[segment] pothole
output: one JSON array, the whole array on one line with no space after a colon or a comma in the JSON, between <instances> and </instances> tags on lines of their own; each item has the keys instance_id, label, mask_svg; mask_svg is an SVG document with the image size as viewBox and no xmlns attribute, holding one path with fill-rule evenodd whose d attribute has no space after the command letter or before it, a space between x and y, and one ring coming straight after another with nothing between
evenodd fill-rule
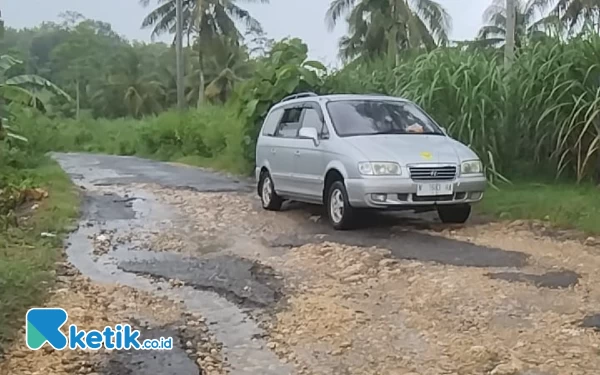
<instances>
[{"instance_id":1,"label":"pothole","mask_svg":"<svg viewBox=\"0 0 600 375\"><path fill-rule=\"evenodd\" d=\"M333 242L345 245L368 248L375 247L389 249L392 256L399 259L425 261L448 265L471 267L522 267L527 264L528 256L524 253L474 245L469 243L409 231L393 233L388 230L376 230L310 235L287 235L281 236L268 243L272 247L298 247L308 244L321 244L327 242Z\"/></svg>"},{"instance_id":2,"label":"pothole","mask_svg":"<svg viewBox=\"0 0 600 375\"><path fill-rule=\"evenodd\" d=\"M231 298L239 304L251 307L265 307L278 301L281 295L280 291L282 287L281 282L270 276L274 273L268 268L250 260L227 255L220 255L206 259L180 257L175 254L168 254L167 259L136 261L126 261L118 263L119 268L127 272L162 278L167 280L176 279L197 289L214 291L221 295Z\"/></svg>"}]
</instances>

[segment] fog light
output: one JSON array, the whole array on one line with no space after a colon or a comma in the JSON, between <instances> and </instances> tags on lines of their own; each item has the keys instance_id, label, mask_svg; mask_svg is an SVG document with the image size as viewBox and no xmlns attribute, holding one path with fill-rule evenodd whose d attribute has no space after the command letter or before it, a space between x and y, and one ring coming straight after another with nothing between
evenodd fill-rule
<instances>
[{"instance_id":1,"label":"fog light","mask_svg":"<svg viewBox=\"0 0 600 375\"><path fill-rule=\"evenodd\" d=\"M387 199L387 194L371 194L371 198L373 201L380 202L385 202Z\"/></svg>"},{"instance_id":2,"label":"fog light","mask_svg":"<svg viewBox=\"0 0 600 375\"><path fill-rule=\"evenodd\" d=\"M469 194L469 198L472 200L477 200L481 198L482 197L482 193L480 192L472 192Z\"/></svg>"}]
</instances>

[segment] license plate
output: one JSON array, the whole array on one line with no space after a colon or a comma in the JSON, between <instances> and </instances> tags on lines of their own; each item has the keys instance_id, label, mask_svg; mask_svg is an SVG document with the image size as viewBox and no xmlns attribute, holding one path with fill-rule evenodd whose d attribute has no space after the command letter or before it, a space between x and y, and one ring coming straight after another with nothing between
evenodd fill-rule
<instances>
[{"instance_id":1,"label":"license plate","mask_svg":"<svg viewBox=\"0 0 600 375\"><path fill-rule=\"evenodd\" d=\"M432 196L449 195L453 195L453 183L427 183L423 184L418 184L417 189L417 196Z\"/></svg>"}]
</instances>

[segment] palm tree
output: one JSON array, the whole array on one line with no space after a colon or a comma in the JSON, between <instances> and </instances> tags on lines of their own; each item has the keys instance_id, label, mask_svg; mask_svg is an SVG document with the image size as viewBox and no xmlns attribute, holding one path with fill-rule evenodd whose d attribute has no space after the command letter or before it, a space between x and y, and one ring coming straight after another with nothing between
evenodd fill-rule
<instances>
[{"instance_id":1,"label":"palm tree","mask_svg":"<svg viewBox=\"0 0 600 375\"><path fill-rule=\"evenodd\" d=\"M127 115L138 118L145 114L154 114L159 113L162 109L161 100L165 95L165 91L162 84L159 80L155 73L148 75L145 72L141 57L134 47L128 47L116 60L112 68L112 72L108 75L106 84L93 95L93 100L105 107L114 106L112 99L116 98L121 101L125 110Z\"/></svg>"},{"instance_id":2,"label":"palm tree","mask_svg":"<svg viewBox=\"0 0 600 375\"><path fill-rule=\"evenodd\" d=\"M553 21L553 17L542 17L541 14L546 5L546 0L517 0L515 10L516 10L515 21L515 45L517 49L521 47L524 41L528 38L536 36L545 35L543 31L545 25L549 24ZM506 0L494 0L492 4L486 9L483 16L485 25L479 31L476 43L478 45L493 46L498 47L504 44L506 36L506 22L507 24Z\"/></svg>"},{"instance_id":3,"label":"palm tree","mask_svg":"<svg viewBox=\"0 0 600 375\"><path fill-rule=\"evenodd\" d=\"M334 28L340 17L346 14L350 35L340 41L341 54L347 58L362 54L373 54L378 55L387 50L389 58L394 58L398 63L400 49L423 47L432 48L439 44L446 44L448 40L448 34L451 27L451 19L446 10L437 2L433 0L417 0L413 1L403 0L333 0L326 14L326 21L330 30Z\"/></svg>"},{"instance_id":4,"label":"palm tree","mask_svg":"<svg viewBox=\"0 0 600 375\"><path fill-rule=\"evenodd\" d=\"M249 12L237 6L236 0L183 0L183 27L188 36L188 46L190 35L195 34L196 38L195 44L200 48L202 40L210 40L219 35L224 35L239 41L242 37L242 33L238 29L235 23L236 20L244 22L247 28L257 30L261 29L260 23L251 16ZM160 5L143 20L142 27L153 27L152 35L156 36L166 33L174 34L176 26L176 0L157 0ZM198 107L204 100L204 91L205 81L204 72L202 68L204 55L199 48L198 52L199 70L199 84ZM141 5L149 6L150 0L140 0ZM268 0L244 0L248 2L257 2L268 3Z\"/></svg>"},{"instance_id":5,"label":"palm tree","mask_svg":"<svg viewBox=\"0 0 600 375\"><path fill-rule=\"evenodd\" d=\"M207 57L203 61L203 67L208 83L205 89L205 95L208 100L225 102L232 92L235 84L250 76L251 72L251 67L248 60L249 55L245 46L241 46L236 42L225 36L220 36L208 42L205 42L202 49ZM197 75L198 68L197 64L192 64L190 71L189 81L196 83L194 79ZM188 101L192 98L197 97L199 91L191 89L188 93ZM193 87L198 87L197 83L190 86Z\"/></svg>"},{"instance_id":6,"label":"palm tree","mask_svg":"<svg viewBox=\"0 0 600 375\"><path fill-rule=\"evenodd\" d=\"M600 32L600 0L558 0L551 12L552 15L558 17L563 24L572 30L587 24L591 25L596 32ZM550 0L540 0L540 2L547 6L556 1Z\"/></svg>"}]
</instances>

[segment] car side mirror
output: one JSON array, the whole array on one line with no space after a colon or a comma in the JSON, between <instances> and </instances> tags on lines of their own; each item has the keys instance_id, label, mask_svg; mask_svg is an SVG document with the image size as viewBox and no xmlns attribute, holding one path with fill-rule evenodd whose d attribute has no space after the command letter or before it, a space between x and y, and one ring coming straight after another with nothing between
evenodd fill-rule
<instances>
[{"instance_id":1,"label":"car side mirror","mask_svg":"<svg viewBox=\"0 0 600 375\"><path fill-rule=\"evenodd\" d=\"M315 128L301 128L299 131L299 138L304 139L312 139L316 147L319 143L319 139L317 131Z\"/></svg>"}]
</instances>

